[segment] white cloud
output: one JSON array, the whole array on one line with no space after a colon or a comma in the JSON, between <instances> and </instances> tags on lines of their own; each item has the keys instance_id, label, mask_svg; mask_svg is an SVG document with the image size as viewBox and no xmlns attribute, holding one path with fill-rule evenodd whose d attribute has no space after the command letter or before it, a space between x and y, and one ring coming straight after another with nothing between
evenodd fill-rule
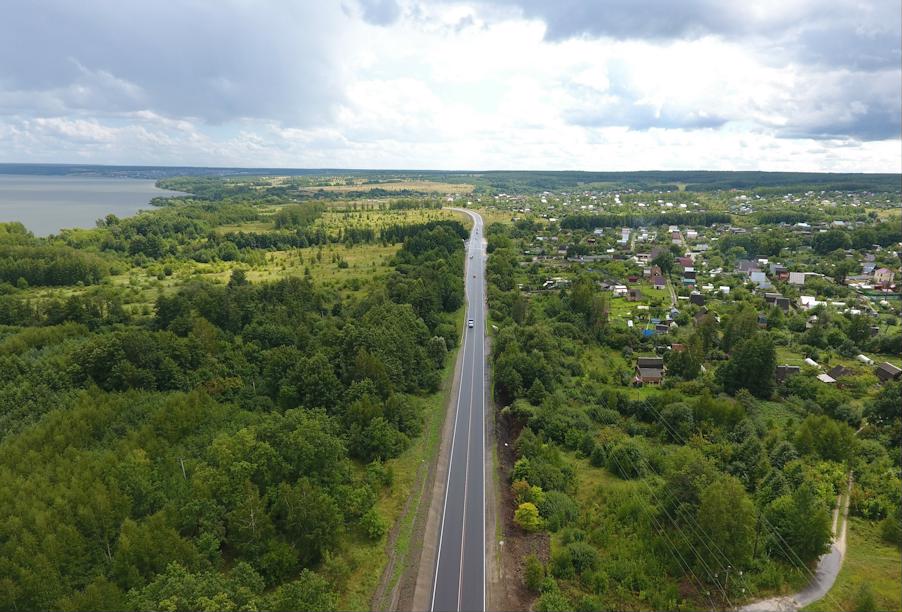
<instances>
[{"instance_id":1,"label":"white cloud","mask_svg":"<svg viewBox=\"0 0 902 612\"><path fill-rule=\"evenodd\" d=\"M893 46L873 51L890 31L884 1L835 0L817 10L818 2L791 0L718 9L713 0L694 0L677 7L653 0L563 3L572 15L538 2L429 2L380 0L339 5L228 2L175 8L140 2L123 5L96 0L83 7L60 2L20 6L17 26L0 25L0 160L223 165L503 169L726 169L900 171L900 71ZM659 11L648 23L599 21L599 15L617 16L629 6L640 16L642 7ZM38 19L43 11L74 20L86 29L78 37ZM832 61L818 34L832 33L836 47L855 48L844 61ZM863 17L853 32L836 18L843 8ZM675 11L689 21L678 27L666 21ZM794 36L810 41L801 48Z\"/></svg>"}]
</instances>

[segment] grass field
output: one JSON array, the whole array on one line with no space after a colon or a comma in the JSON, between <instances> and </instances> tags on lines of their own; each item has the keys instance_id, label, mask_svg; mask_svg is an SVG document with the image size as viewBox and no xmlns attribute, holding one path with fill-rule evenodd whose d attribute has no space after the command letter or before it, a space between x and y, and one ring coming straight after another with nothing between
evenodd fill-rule
<instances>
[{"instance_id":1,"label":"grass field","mask_svg":"<svg viewBox=\"0 0 902 612\"><path fill-rule=\"evenodd\" d=\"M847 550L843 565L836 582L826 598L804 609L809 611L826 612L835 609L838 601L844 610L861 610L866 608L862 605L867 591L873 596L875 607L869 609L878 610L897 611L902 610L902 552L899 547L890 545L881 539L877 525L859 518L850 518L847 537Z\"/></svg>"}]
</instances>

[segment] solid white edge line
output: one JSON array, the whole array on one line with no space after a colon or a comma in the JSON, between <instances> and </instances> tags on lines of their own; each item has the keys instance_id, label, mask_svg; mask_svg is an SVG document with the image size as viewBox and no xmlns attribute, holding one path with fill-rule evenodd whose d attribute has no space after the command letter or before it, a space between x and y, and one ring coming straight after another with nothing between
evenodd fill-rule
<instances>
[{"instance_id":1,"label":"solid white edge line","mask_svg":"<svg viewBox=\"0 0 902 612\"><path fill-rule=\"evenodd\" d=\"M488 538L487 537L486 486L486 474L488 463L486 459L485 436L486 423L485 406L485 345L487 314L484 301L485 295L485 275L483 274L482 301L480 306L482 309L482 325L481 346L480 352L482 397L482 408L481 412L482 428L483 477L483 515L482 519L483 527L483 595L482 610L486 611L487 588L486 575ZM482 240L480 240L480 255L482 259Z\"/></svg>"},{"instance_id":2,"label":"solid white edge line","mask_svg":"<svg viewBox=\"0 0 902 612\"><path fill-rule=\"evenodd\" d=\"M432 596L430 606L430 610L434 612L435 598L441 554L445 516L447 508L448 494L450 483L451 469L453 461L453 451L455 446L457 425L459 414L462 376L458 385L458 398L455 413L455 419L452 431L452 443L449 456L449 463L445 489L439 541L437 551ZM465 358L466 352L466 342L469 335L468 330L468 325L463 327L464 332L463 337L462 348ZM468 277L470 270L469 259L465 259L465 291L468 284ZM469 306L469 296L465 294L466 299ZM475 233L471 232L471 239Z\"/></svg>"}]
</instances>

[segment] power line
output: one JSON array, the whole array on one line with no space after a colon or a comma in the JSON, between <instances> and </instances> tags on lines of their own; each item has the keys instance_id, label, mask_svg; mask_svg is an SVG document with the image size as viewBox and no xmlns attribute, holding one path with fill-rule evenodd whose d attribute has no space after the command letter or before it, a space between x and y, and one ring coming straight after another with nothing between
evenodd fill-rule
<instances>
[{"instance_id":1,"label":"power line","mask_svg":"<svg viewBox=\"0 0 902 612\"><path fill-rule=\"evenodd\" d=\"M688 537L670 513L664 504L662 504L648 482L640 480L648 489L657 506L664 512L671 523L682 537L685 543L698 559L700 563L710 579L721 593L730 607L733 607L728 595L724 588L717 579L716 573L712 571L710 567L696 547L692 545ZM634 461L628 455L626 458L634 469L636 474L640 474L638 467ZM648 466L650 472L657 475L657 473ZM616 456L611 457L616 461ZM618 461L618 466L622 468ZM641 461L645 459L640 457Z\"/></svg>"},{"instance_id":2,"label":"power line","mask_svg":"<svg viewBox=\"0 0 902 612\"><path fill-rule=\"evenodd\" d=\"M710 604L713 611L717 609L713 601L710 596L710 593L692 569L670 537L659 521L644 504L640 505L643 512L652 520L667 542L679 564L695 581L699 588L699 593L704 593ZM622 473L625 473L622 465L615 456L610 457L616 462Z\"/></svg>"},{"instance_id":3,"label":"power line","mask_svg":"<svg viewBox=\"0 0 902 612\"><path fill-rule=\"evenodd\" d=\"M806 572L812 580L816 580L816 576L797 554L765 516L763 511L758 511L757 516L765 525L779 540L778 545L781 548L791 565L799 567ZM641 402L643 406L652 410L659 421L685 446L687 442L679 433L672 428L658 411L645 399ZM824 595L830 599L839 611L844 609L836 599L828 592ZM796 559L793 560L790 555Z\"/></svg>"}]
</instances>

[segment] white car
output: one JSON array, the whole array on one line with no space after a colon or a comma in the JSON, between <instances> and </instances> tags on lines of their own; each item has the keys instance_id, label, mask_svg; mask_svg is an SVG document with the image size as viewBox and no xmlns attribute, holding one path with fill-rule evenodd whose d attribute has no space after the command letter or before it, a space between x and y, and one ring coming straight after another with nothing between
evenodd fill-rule
<instances>
[{"instance_id":1,"label":"white car","mask_svg":"<svg viewBox=\"0 0 902 612\"><path fill-rule=\"evenodd\" d=\"M474 321L473 319L469 319L468 322L468 328L473 328L474 326Z\"/></svg>"}]
</instances>

